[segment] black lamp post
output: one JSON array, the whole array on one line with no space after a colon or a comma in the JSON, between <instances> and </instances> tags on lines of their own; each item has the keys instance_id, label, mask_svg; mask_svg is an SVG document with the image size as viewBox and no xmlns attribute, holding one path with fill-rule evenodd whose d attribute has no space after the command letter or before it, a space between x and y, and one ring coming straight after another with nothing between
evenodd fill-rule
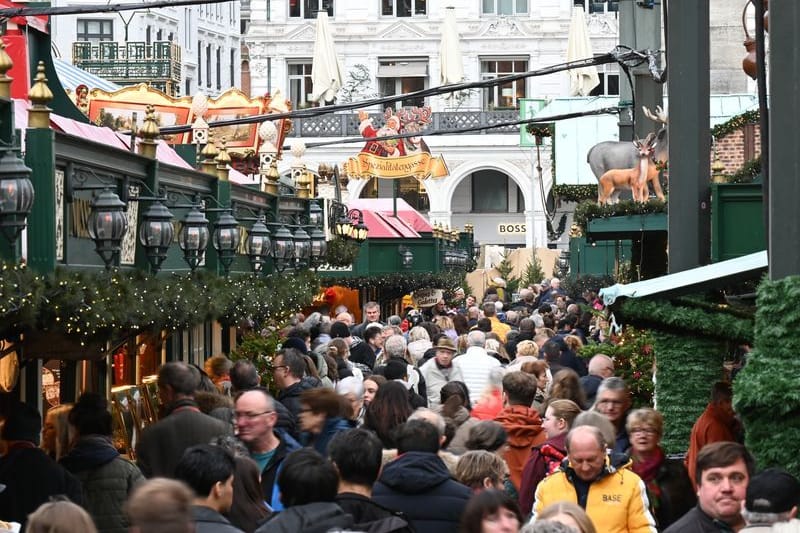
<instances>
[{"instance_id":1,"label":"black lamp post","mask_svg":"<svg viewBox=\"0 0 800 533\"><path fill-rule=\"evenodd\" d=\"M209 238L208 221L197 205L193 205L184 218L182 227L178 237L179 245L183 252L185 260L193 272L202 261L207 247Z\"/></svg>"},{"instance_id":2,"label":"black lamp post","mask_svg":"<svg viewBox=\"0 0 800 533\"><path fill-rule=\"evenodd\" d=\"M281 225L273 237L272 255L276 272L283 272L291 262L294 256L294 240L292 235L284 225Z\"/></svg>"},{"instance_id":3,"label":"black lamp post","mask_svg":"<svg viewBox=\"0 0 800 533\"><path fill-rule=\"evenodd\" d=\"M154 201L142 216L142 221L139 227L139 240L144 248L148 260L154 273L157 273L166 257L174 237L173 214L159 201Z\"/></svg>"},{"instance_id":4,"label":"black lamp post","mask_svg":"<svg viewBox=\"0 0 800 533\"><path fill-rule=\"evenodd\" d=\"M327 242L324 234L319 227L315 225L312 228L310 236L311 241L310 258L310 266L317 268L325 258L327 250Z\"/></svg>"},{"instance_id":5,"label":"black lamp post","mask_svg":"<svg viewBox=\"0 0 800 533\"><path fill-rule=\"evenodd\" d=\"M110 269L113 264L118 261L121 247L121 242L127 230L128 223L124 211L126 204L120 200L117 194L109 189L104 189L101 193L95 196L91 203L91 211L88 221L88 233L95 243L95 249L104 262L106 269Z\"/></svg>"},{"instance_id":6,"label":"black lamp post","mask_svg":"<svg viewBox=\"0 0 800 533\"><path fill-rule=\"evenodd\" d=\"M241 235L238 222L232 215L230 209L225 209L221 214L215 223L212 236L212 242L214 247L217 251L220 261L223 267L223 273L227 276L239 245Z\"/></svg>"},{"instance_id":7,"label":"black lamp post","mask_svg":"<svg viewBox=\"0 0 800 533\"><path fill-rule=\"evenodd\" d=\"M253 269L254 273L259 273L262 269L267 259L270 255L271 249L270 233L265 223L264 215L260 215L248 233L246 241L246 246L249 260Z\"/></svg>"},{"instance_id":8,"label":"black lamp post","mask_svg":"<svg viewBox=\"0 0 800 533\"><path fill-rule=\"evenodd\" d=\"M32 171L15 154L13 150L7 149L0 161L0 229L13 247L19 235L26 225L26 220L31 211L34 200L34 188L29 177Z\"/></svg>"},{"instance_id":9,"label":"black lamp post","mask_svg":"<svg viewBox=\"0 0 800 533\"><path fill-rule=\"evenodd\" d=\"M311 239L308 233L301 227L297 227L293 235L294 253L295 264L297 268L302 268L308 264L311 250Z\"/></svg>"}]
</instances>

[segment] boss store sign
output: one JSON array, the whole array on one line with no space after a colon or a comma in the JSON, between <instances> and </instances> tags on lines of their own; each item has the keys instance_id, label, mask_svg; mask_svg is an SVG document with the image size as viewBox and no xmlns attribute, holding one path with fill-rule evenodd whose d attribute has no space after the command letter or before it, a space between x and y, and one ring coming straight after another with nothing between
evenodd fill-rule
<instances>
[{"instance_id":1,"label":"boss store sign","mask_svg":"<svg viewBox=\"0 0 800 533\"><path fill-rule=\"evenodd\" d=\"M513 235L526 234L527 230L525 223L502 223L498 225L498 233L501 235Z\"/></svg>"}]
</instances>

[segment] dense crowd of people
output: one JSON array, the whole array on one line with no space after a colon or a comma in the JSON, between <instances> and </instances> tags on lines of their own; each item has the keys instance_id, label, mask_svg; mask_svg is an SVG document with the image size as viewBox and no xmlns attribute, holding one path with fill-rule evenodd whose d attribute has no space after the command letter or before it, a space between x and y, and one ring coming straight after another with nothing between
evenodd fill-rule
<instances>
[{"instance_id":1,"label":"dense crowd of people","mask_svg":"<svg viewBox=\"0 0 800 533\"><path fill-rule=\"evenodd\" d=\"M135 453L125 458L112 442L112 416L104 397L86 392L73 404L50 409L44 421L35 408L21 403L8 413L2 427L3 454L0 458L0 520L0 531L108 533L215 532L273 533L346 531L440 533L552 532L556 533L800 531L796 517L800 486L796 478L780 468L757 471L752 456L741 443L742 429L733 411L731 383L713 384L709 405L692 429L685 458L666 455L660 444L666 420L652 407L633 408L627 383L616 375L615 360L601 353L585 360L577 353L586 343L603 342L608 330L594 294L588 292L573 302L555 279L520 290L519 301L506 302L499 291L490 291L479 306L475 297L458 290L452 300L382 318L380 304L368 301L358 324L349 308L326 309L293 319L276 354L263 354L270 362L270 376L260 376L252 361L213 356L202 368L181 362L167 362L158 370L159 420L135 435Z\"/></svg>"}]
</instances>

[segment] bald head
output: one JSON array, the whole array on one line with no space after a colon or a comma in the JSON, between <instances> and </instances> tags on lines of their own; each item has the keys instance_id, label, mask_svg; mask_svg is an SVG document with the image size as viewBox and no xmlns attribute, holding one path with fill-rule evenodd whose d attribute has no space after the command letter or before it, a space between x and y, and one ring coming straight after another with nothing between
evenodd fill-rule
<instances>
[{"instance_id":1,"label":"bald head","mask_svg":"<svg viewBox=\"0 0 800 533\"><path fill-rule=\"evenodd\" d=\"M588 373L594 375L606 378L613 376L615 369L613 360L608 356L604 354L597 354L591 358L588 367Z\"/></svg>"}]
</instances>

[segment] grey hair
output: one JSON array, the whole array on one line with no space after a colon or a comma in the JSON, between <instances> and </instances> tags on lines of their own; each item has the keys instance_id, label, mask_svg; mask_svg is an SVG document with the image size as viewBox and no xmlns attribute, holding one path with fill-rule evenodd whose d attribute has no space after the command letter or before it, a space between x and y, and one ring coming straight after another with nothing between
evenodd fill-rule
<instances>
[{"instance_id":1,"label":"grey hair","mask_svg":"<svg viewBox=\"0 0 800 533\"><path fill-rule=\"evenodd\" d=\"M430 336L427 330L420 326L415 326L409 331L408 338L410 342L421 340L426 340L431 341Z\"/></svg>"},{"instance_id":2,"label":"grey hair","mask_svg":"<svg viewBox=\"0 0 800 533\"><path fill-rule=\"evenodd\" d=\"M574 528L563 523L551 520L539 520L535 522L526 524L520 529L520 533L581 533Z\"/></svg>"},{"instance_id":3,"label":"grey hair","mask_svg":"<svg viewBox=\"0 0 800 533\"><path fill-rule=\"evenodd\" d=\"M757 524L761 525L772 524L783 522L789 522L792 517L790 511L779 513L751 512L745 508L741 512L743 518L748 525Z\"/></svg>"},{"instance_id":4,"label":"grey hair","mask_svg":"<svg viewBox=\"0 0 800 533\"><path fill-rule=\"evenodd\" d=\"M468 336L467 341L468 346L472 347L474 346L484 348L486 340L485 332L478 330L474 330L469 332Z\"/></svg>"},{"instance_id":5,"label":"grey hair","mask_svg":"<svg viewBox=\"0 0 800 533\"><path fill-rule=\"evenodd\" d=\"M612 391L616 392L619 391L630 392L626 383L623 379L619 377L613 376L614 377L605 378L600 384L597 391L597 397L599 397L603 392L608 391Z\"/></svg>"},{"instance_id":6,"label":"grey hair","mask_svg":"<svg viewBox=\"0 0 800 533\"><path fill-rule=\"evenodd\" d=\"M421 407L413 412L408 418L407 421L420 420L430 423L435 426L440 437L445 434L446 426L446 422L442 416L429 408Z\"/></svg>"},{"instance_id":7,"label":"grey hair","mask_svg":"<svg viewBox=\"0 0 800 533\"><path fill-rule=\"evenodd\" d=\"M401 335L392 335L385 340L384 345L384 351L388 358L394 357L405 358L407 346L405 338Z\"/></svg>"},{"instance_id":8,"label":"grey hair","mask_svg":"<svg viewBox=\"0 0 800 533\"><path fill-rule=\"evenodd\" d=\"M600 449L605 451L608 445L608 444L602 430L596 426L588 425L575 425L575 422L572 429L568 432L565 441L565 446L569 455L572 440L577 433L582 433L586 432L591 434L595 439ZM611 443L615 442L611 439Z\"/></svg>"}]
</instances>

